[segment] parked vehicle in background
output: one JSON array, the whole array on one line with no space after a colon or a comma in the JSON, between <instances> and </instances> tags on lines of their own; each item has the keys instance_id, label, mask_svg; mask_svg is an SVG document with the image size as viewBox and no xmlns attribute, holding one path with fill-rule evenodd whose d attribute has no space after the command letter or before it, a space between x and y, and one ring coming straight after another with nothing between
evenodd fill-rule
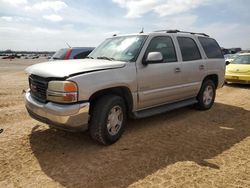
<instances>
[{"instance_id":1,"label":"parked vehicle in background","mask_svg":"<svg viewBox=\"0 0 250 188\"><path fill-rule=\"evenodd\" d=\"M246 53L250 53L250 50L244 50L237 52L237 54Z\"/></svg>"},{"instance_id":2,"label":"parked vehicle in background","mask_svg":"<svg viewBox=\"0 0 250 188\"><path fill-rule=\"evenodd\" d=\"M85 130L88 128L93 139L105 145L114 143L120 138L125 129L126 121L127 117L138 118L142 118L162 113L182 107L195 104L198 110L208 110L213 106L216 93L216 89L222 87L224 83L225 69L225 61L221 50L217 42L206 34L185 32L174 30L165 30L148 33L144 33L111 37L107 39L94 50L88 57L88 59L78 60L59 61L52 63L49 62L32 65L26 69L29 75L29 84L30 90L26 91L25 98L26 107L31 117L47 124L52 127L68 130Z\"/></svg>"},{"instance_id":3,"label":"parked vehicle in background","mask_svg":"<svg viewBox=\"0 0 250 188\"><path fill-rule=\"evenodd\" d=\"M83 59L87 57L94 49L93 47L74 47L70 48L65 48L61 49L54 54L50 59L50 61L59 60L77 59Z\"/></svg>"},{"instance_id":4,"label":"parked vehicle in background","mask_svg":"<svg viewBox=\"0 0 250 188\"><path fill-rule=\"evenodd\" d=\"M22 56L15 54L11 54L13 55L10 55L2 57L2 59L11 59L20 58Z\"/></svg>"},{"instance_id":5,"label":"parked vehicle in background","mask_svg":"<svg viewBox=\"0 0 250 188\"><path fill-rule=\"evenodd\" d=\"M38 59L39 57L39 55L34 55L33 54L32 59Z\"/></svg>"},{"instance_id":6,"label":"parked vehicle in background","mask_svg":"<svg viewBox=\"0 0 250 188\"><path fill-rule=\"evenodd\" d=\"M238 55L239 54L228 54L224 55L224 56L226 64L227 65L231 63Z\"/></svg>"},{"instance_id":7,"label":"parked vehicle in background","mask_svg":"<svg viewBox=\"0 0 250 188\"><path fill-rule=\"evenodd\" d=\"M224 54L234 54L242 50L241 48L231 48L225 49L227 48L222 48L223 55Z\"/></svg>"},{"instance_id":8,"label":"parked vehicle in background","mask_svg":"<svg viewBox=\"0 0 250 188\"><path fill-rule=\"evenodd\" d=\"M38 59L39 57L39 55L34 54L30 54L25 56L24 55L24 59Z\"/></svg>"},{"instance_id":9,"label":"parked vehicle in background","mask_svg":"<svg viewBox=\"0 0 250 188\"><path fill-rule=\"evenodd\" d=\"M2 59L14 59L15 57L15 55L10 55L2 57Z\"/></svg>"},{"instance_id":10,"label":"parked vehicle in background","mask_svg":"<svg viewBox=\"0 0 250 188\"><path fill-rule=\"evenodd\" d=\"M250 84L250 53L241 53L243 54L238 54L238 55L226 68L226 73L225 75L226 83L237 83L246 84Z\"/></svg>"}]
</instances>

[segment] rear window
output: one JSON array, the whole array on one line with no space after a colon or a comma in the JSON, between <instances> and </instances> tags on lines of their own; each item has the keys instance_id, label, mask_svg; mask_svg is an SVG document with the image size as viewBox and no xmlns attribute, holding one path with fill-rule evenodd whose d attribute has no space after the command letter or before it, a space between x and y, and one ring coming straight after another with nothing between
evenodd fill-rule
<instances>
[{"instance_id":1,"label":"rear window","mask_svg":"<svg viewBox=\"0 0 250 188\"><path fill-rule=\"evenodd\" d=\"M198 37L199 40L205 52L207 57L210 58L224 58L220 47L216 41L214 39L210 38Z\"/></svg>"},{"instance_id":2,"label":"rear window","mask_svg":"<svg viewBox=\"0 0 250 188\"><path fill-rule=\"evenodd\" d=\"M52 57L52 59L57 59L61 60L64 59L68 50L69 49L64 48L66 49L61 49L55 53Z\"/></svg>"},{"instance_id":3,"label":"rear window","mask_svg":"<svg viewBox=\"0 0 250 188\"><path fill-rule=\"evenodd\" d=\"M72 58L75 59L83 59L87 57L91 52L93 50L87 50L89 51L85 51L77 54Z\"/></svg>"},{"instance_id":4,"label":"rear window","mask_svg":"<svg viewBox=\"0 0 250 188\"><path fill-rule=\"evenodd\" d=\"M197 60L201 59L200 51L199 50L196 43L195 42L192 38L186 37L177 37L178 42L180 47L181 52L183 61L186 61Z\"/></svg>"}]
</instances>

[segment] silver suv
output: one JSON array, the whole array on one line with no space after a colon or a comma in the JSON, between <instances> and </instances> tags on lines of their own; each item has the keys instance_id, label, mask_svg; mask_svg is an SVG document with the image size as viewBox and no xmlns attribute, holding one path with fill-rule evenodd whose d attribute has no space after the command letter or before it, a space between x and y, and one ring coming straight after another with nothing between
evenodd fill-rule
<instances>
[{"instance_id":1,"label":"silver suv","mask_svg":"<svg viewBox=\"0 0 250 188\"><path fill-rule=\"evenodd\" d=\"M216 93L216 89L222 87L224 82L225 66L225 61L218 43L207 35L200 33L192 33L175 30L164 30L155 32L116 36L107 39L92 52L87 59L78 60L58 61L52 63L46 62L30 66L26 70L29 75L29 88L25 95L26 108L31 116L39 121L47 123L51 127L68 130L84 130L88 129L92 138L101 143L107 145L116 142L121 136L124 131L127 118L142 118L162 113L182 107L194 104L199 110L207 110L211 108L214 102Z\"/></svg>"}]
</instances>

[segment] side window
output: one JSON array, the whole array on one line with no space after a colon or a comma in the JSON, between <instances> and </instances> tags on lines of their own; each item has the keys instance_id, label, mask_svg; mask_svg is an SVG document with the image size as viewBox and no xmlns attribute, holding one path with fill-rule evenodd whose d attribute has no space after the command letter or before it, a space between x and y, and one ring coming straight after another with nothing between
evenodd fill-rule
<instances>
[{"instance_id":1,"label":"side window","mask_svg":"<svg viewBox=\"0 0 250 188\"><path fill-rule=\"evenodd\" d=\"M213 39L212 38L198 37L199 40L205 52L207 57L210 58L224 58L220 47L217 42Z\"/></svg>"},{"instance_id":2,"label":"side window","mask_svg":"<svg viewBox=\"0 0 250 188\"><path fill-rule=\"evenodd\" d=\"M90 54L91 51L87 51L83 52L77 54L72 58L75 59L83 59Z\"/></svg>"},{"instance_id":3,"label":"side window","mask_svg":"<svg viewBox=\"0 0 250 188\"><path fill-rule=\"evenodd\" d=\"M196 60L202 59L201 58L200 52L197 45L193 39L192 38L184 37L177 37L178 42L180 47L181 52L183 61L187 61Z\"/></svg>"},{"instance_id":4,"label":"side window","mask_svg":"<svg viewBox=\"0 0 250 188\"><path fill-rule=\"evenodd\" d=\"M166 37L162 36L163 37L158 36L160 37L155 37L151 40L149 45L146 51L146 55L150 52L161 52L164 60L162 61L165 62L176 62L177 60L176 54L173 42L171 38L170 37Z\"/></svg>"}]
</instances>

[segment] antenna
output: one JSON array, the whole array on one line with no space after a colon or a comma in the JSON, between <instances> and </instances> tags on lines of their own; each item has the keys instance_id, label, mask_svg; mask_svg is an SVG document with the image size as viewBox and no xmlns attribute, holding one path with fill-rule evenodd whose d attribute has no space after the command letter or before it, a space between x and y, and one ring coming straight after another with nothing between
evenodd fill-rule
<instances>
[{"instance_id":1,"label":"antenna","mask_svg":"<svg viewBox=\"0 0 250 188\"><path fill-rule=\"evenodd\" d=\"M66 42L66 45L70 48L72 47Z\"/></svg>"},{"instance_id":2,"label":"antenna","mask_svg":"<svg viewBox=\"0 0 250 188\"><path fill-rule=\"evenodd\" d=\"M142 26L142 30L138 33L144 33L144 28Z\"/></svg>"}]
</instances>

